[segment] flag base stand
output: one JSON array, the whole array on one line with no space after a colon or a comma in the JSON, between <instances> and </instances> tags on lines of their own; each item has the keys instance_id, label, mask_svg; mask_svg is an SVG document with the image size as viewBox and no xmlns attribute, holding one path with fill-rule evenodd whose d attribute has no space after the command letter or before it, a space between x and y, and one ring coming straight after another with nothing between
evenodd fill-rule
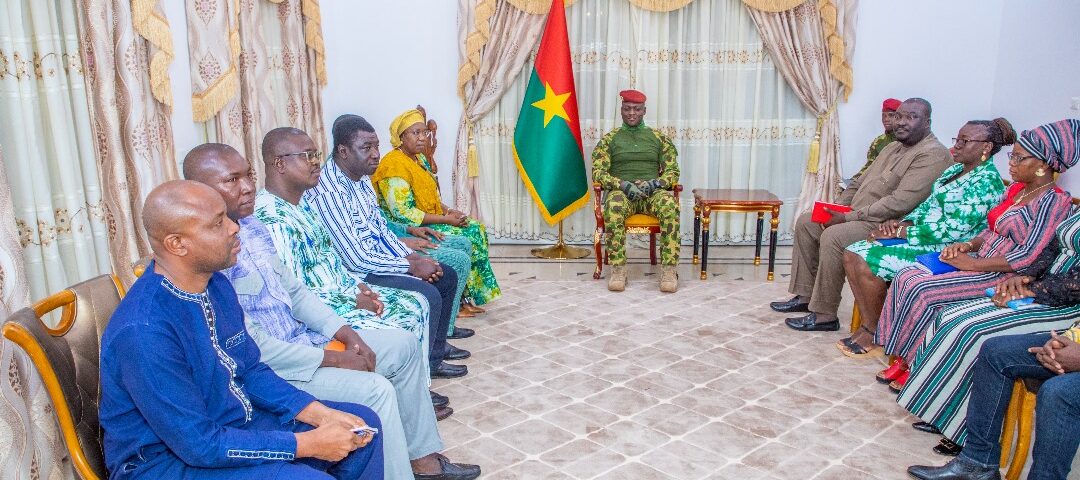
<instances>
[{"instance_id":1,"label":"flag base stand","mask_svg":"<svg viewBox=\"0 0 1080 480\"><path fill-rule=\"evenodd\" d=\"M563 224L560 220L557 240L555 245L539 248L535 248L530 251L532 255L539 258L567 260L568 259L577 259L586 257L590 254L590 250L586 248L572 246L565 243L563 233Z\"/></svg>"}]
</instances>

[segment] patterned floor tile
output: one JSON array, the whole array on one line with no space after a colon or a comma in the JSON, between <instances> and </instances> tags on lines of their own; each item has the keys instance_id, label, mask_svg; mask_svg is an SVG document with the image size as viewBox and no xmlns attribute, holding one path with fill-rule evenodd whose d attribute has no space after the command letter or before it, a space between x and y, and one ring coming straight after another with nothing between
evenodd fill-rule
<instances>
[{"instance_id":1,"label":"patterned floor tile","mask_svg":"<svg viewBox=\"0 0 1080 480\"><path fill-rule=\"evenodd\" d=\"M937 438L915 431L907 424L913 419L894 403L895 397L872 379L881 362L843 358L833 345L844 332L800 333L782 325L784 315L770 311L767 302L788 298L785 281L790 249L781 249L776 282L764 282L764 267L736 263L713 265L709 281L697 280L697 265L680 264L680 290L673 294L659 294L655 268L639 257L632 258L631 277L626 293L607 292L605 282L591 280L592 264L587 261L548 262L530 259L523 247L493 246L504 297L485 307L489 312L458 323L478 331L474 338L453 342L473 352L468 377L433 381L432 389L451 397L456 414L439 424L450 458L482 464L486 478L499 479L797 479L905 479L905 466L914 463L940 464L945 460L929 451ZM840 316L850 315L849 293ZM738 257L743 250L734 248L727 256Z\"/></svg>"}]
</instances>

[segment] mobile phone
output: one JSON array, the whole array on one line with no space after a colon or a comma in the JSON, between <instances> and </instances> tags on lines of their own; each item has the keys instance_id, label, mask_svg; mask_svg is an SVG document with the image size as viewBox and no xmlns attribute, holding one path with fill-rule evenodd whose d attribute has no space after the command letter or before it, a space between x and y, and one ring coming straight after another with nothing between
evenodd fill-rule
<instances>
[{"instance_id":1,"label":"mobile phone","mask_svg":"<svg viewBox=\"0 0 1080 480\"><path fill-rule=\"evenodd\" d=\"M357 435L364 436L369 435L373 436L378 434L378 429L373 427L367 426L364 426L356 428L350 430Z\"/></svg>"}]
</instances>

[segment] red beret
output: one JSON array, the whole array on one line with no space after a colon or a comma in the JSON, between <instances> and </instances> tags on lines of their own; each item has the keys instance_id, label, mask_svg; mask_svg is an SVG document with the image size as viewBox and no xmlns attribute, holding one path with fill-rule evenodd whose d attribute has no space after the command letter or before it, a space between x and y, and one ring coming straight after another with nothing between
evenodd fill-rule
<instances>
[{"instance_id":1,"label":"red beret","mask_svg":"<svg viewBox=\"0 0 1080 480\"><path fill-rule=\"evenodd\" d=\"M635 103L646 103L646 96L642 92L635 90L623 90L618 94L622 97L623 101Z\"/></svg>"},{"instance_id":2,"label":"red beret","mask_svg":"<svg viewBox=\"0 0 1080 480\"><path fill-rule=\"evenodd\" d=\"M898 109L902 102L900 100L893 98L889 98L884 100L882 106L882 112L894 112Z\"/></svg>"}]
</instances>

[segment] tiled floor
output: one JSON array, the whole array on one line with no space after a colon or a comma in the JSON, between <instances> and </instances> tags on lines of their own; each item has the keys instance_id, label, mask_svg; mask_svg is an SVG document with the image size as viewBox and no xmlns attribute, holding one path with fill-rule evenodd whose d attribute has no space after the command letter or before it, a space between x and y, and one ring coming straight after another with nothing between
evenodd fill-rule
<instances>
[{"instance_id":1,"label":"tiled floor","mask_svg":"<svg viewBox=\"0 0 1080 480\"><path fill-rule=\"evenodd\" d=\"M751 266L752 250L744 247L714 248L714 276L702 282L691 264L680 265L681 289L665 296L657 291L657 268L635 258L627 292L609 293L604 280L592 280L590 259L564 262L532 259L524 246L494 246L493 255L505 295L482 316L460 322L478 330L474 338L453 342L475 354L467 361L471 374L461 379L434 381L433 389L450 396L457 413L439 424L451 458L482 464L486 478L737 479L902 479L906 465L917 463L942 464L946 459L930 452L939 438L910 429L913 418L896 405L887 388L872 381L881 363L846 359L832 346L843 332L811 334L794 332L782 325L783 316L770 311L766 303L784 297L791 248L781 248L776 282L765 283L765 266ZM840 314L848 318L850 299Z\"/></svg>"}]
</instances>

